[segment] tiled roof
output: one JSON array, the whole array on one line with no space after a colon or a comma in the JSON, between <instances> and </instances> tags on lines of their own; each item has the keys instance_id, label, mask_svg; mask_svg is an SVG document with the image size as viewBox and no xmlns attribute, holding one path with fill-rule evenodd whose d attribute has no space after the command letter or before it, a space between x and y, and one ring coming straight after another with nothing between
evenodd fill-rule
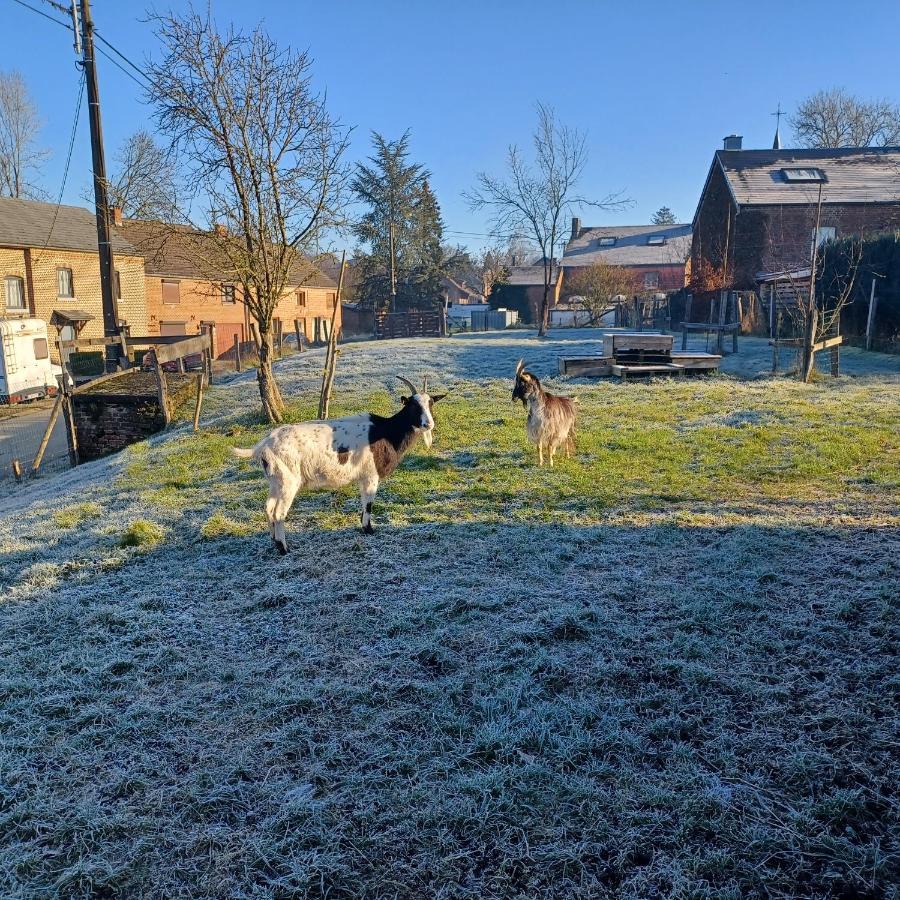
<instances>
[{"instance_id":1,"label":"tiled roof","mask_svg":"<svg viewBox=\"0 0 900 900\"><path fill-rule=\"evenodd\" d=\"M808 204L816 201L819 187L817 182L800 183L787 181L782 170L793 168L816 168L824 172L823 203L900 202L900 148L845 148L841 149L810 149L717 151L714 163L721 166L737 204Z\"/></svg>"},{"instance_id":2,"label":"tiled roof","mask_svg":"<svg viewBox=\"0 0 900 900\"><path fill-rule=\"evenodd\" d=\"M504 284L512 286L531 286L538 285L543 286L544 282L544 270L543 265L534 265L530 266L513 266L508 268L508 276ZM554 273L555 275L556 265L554 265Z\"/></svg>"},{"instance_id":3,"label":"tiled roof","mask_svg":"<svg viewBox=\"0 0 900 900\"><path fill-rule=\"evenodd\" d=\"M154 221L126 220L116 230L122 234L139 250L145 261L145 272L149 275L177 278L186 278L204 281L213 280L234 281L234 274L223 257L218 265L216 259L220 252L209 233L183 226L174 226ZM288 283L291 287L304 286L336 289L336 282L318 268L312 261L300 258L292 268Z\"/></svg>"},{"instance_id":4,"label":"tiled roof","mask_svg":"<svg viewBox=\"0 0 900 900\"><path fill-rule=\"evenodd\" d=\"M10 198L0 198L0 246L6 247L69 250L97 253L98 249L96 218L94 213L85 208ZM140 255L132 245L119 233L112 229L111 242L114 255L129 256Z\"/></svg>"},{"instance_id":5,"label":"tiled roof","mask_svg":"<svg viewBox=\"0 0 900 900\"><path fill-rule=\"evenodd\" d=\"M613 226L581 229L579 235L566 246L562 261L563 268L587 266L600 262L610 265L629 266L683 265L690 253L692 228L690 224ZM663 235L664 244L648 243L649 237ZM601 239L614 239L615 243L610 246L600 246Z\"/></svg>"}]
</instances>

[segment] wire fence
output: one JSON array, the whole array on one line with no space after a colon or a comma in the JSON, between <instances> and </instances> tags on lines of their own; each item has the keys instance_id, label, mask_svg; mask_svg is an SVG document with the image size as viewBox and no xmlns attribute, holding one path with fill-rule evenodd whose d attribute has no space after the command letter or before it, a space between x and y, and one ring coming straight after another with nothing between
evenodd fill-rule
<instances>
[{"instance_id":1,"label":"wire fence","mask_svg":"<svg viewBox=\"0 0 900 900\"><path fill-rule=\"evenodd\" d=\"M19 409L0 409L0 492L7 493L20 483L24 483L32 477L31 468L50 419L51 404L28 405ZM40 475L62 471L71 467L66 438L64 417L60 415L57 419L39 469Z\"/></svg>"}]
</instances>

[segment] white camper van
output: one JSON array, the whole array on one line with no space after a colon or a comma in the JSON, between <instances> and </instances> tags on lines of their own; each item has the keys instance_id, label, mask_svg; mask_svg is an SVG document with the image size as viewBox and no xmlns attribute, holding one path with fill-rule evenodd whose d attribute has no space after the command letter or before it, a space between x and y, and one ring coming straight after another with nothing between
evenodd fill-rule
<instances>
[{"instance_id":1,"label":"white camper van","mask_svg":"<svg viewBox=\"0 0 900 900\"><path fill-rule=\"evenodd\" d=\"M0 318L0 403L14 404L25 400L41 398L55 394L57 389L56 376L62 373L61 367L52 364L50 359L47 326L43 320L32 318Z\"/></svg>"}]
</instances>

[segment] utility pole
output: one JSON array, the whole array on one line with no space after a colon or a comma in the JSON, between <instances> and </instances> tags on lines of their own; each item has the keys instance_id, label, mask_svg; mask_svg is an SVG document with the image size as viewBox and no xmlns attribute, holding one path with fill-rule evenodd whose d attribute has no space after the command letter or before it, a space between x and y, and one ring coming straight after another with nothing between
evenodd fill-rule
<instances>
[{"instance_id":1,"label":"utility pole","mask_svg":"<svg viewBox=\"0 0 900 900\"><path fill-rule=\"evenodd\" d=\"M94 25L92 21L89 0L79 0L81 24L82 59L87 87L95 203L100 267L104 330L105 338L117 338L119 331L118 311L114 288L114 267L110 236L110 220L97 73L93 36ZM118 367L120 344L108 344L105 348L106 372L113 372ZM75 7L73 2L73 19L75 16Z\"/></svg>"}]
</instances>

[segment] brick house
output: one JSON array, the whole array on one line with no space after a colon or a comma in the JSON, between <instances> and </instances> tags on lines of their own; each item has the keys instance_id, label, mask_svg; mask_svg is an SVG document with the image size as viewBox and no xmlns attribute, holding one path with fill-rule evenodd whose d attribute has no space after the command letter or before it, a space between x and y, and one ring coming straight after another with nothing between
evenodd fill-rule
<instances>
[{"instance_id":1,"label":"brick house","mask_svg":"<svg viewBox=\"0 0 900 900\"><path fill-rule=\"evenodd\" d=\"M622 268L632 275L634 283L634 293L667 293L679 290L685 286L691 251L691 224L582 227L579 218L573 218L570 239L566 246L561 262L564 291L566 277L570 277L579 268L601 263Z\"/></svg>"},{"instance_id":2,"label":"brick house","mask_svg":"<svg viewBox=\"0 0 900 900\"><path fill-rule=\"evenodd\" d=\"M32 316L49 322L53 312L83 311L94 317L81 331L81 337L103 337L103 315L98 247L95 215L86 209L20 199L0 198L0 278L3 282L4 316ZM116 273L115 294L119 319L127 323L135 334L146 332L147 318L143 256L120 234L112 234L112 248ZM51 357L59 363L58 350L51 339ZM74 337L64 329L63 338Z\"/></svg>"},{"instance_id":3,"label":"brick house","mask_svg":"<svg viewBox=\"0 0 900 900\"><path fill-rule=\"evenodd\" d=\"M235 337L242 343L252 340L249 312L241 300L241 289L224 270L220 279L215 278L215 267L209 262L216 254L203 252L205 237L204 232L152 222L122 219L114 214L115 229L143 253L146 277L147 326L149 334L171 335L199 333L203 324L214 324L216 339L215 356L220 357L232 350ZM302 333L310 340L314 338L316 319L331 319L336 301L337 285L332 278L311 264L297 264L289 281L289 286L275 310L275 318L280 319L285 336L294 334L294 320L298 320ZM341 310L338 308L336 325L341 326Z\"/></svg>"},{"instance_id":4,"label":"brick house","mask_svg":"<svg viewBox=\"0 0 900 900\"><path fill-rule=\"evenodd\" d=\"M693 220L692 266L698 294L727 287L740 291L754 290L763 274L790 271L809 266L820 186L822 193L822 211L817 240L867 235L900 228L900 148L790 149L742 150L740 136L730 136L714 157Z\"/></svg>"}]
</instances>

